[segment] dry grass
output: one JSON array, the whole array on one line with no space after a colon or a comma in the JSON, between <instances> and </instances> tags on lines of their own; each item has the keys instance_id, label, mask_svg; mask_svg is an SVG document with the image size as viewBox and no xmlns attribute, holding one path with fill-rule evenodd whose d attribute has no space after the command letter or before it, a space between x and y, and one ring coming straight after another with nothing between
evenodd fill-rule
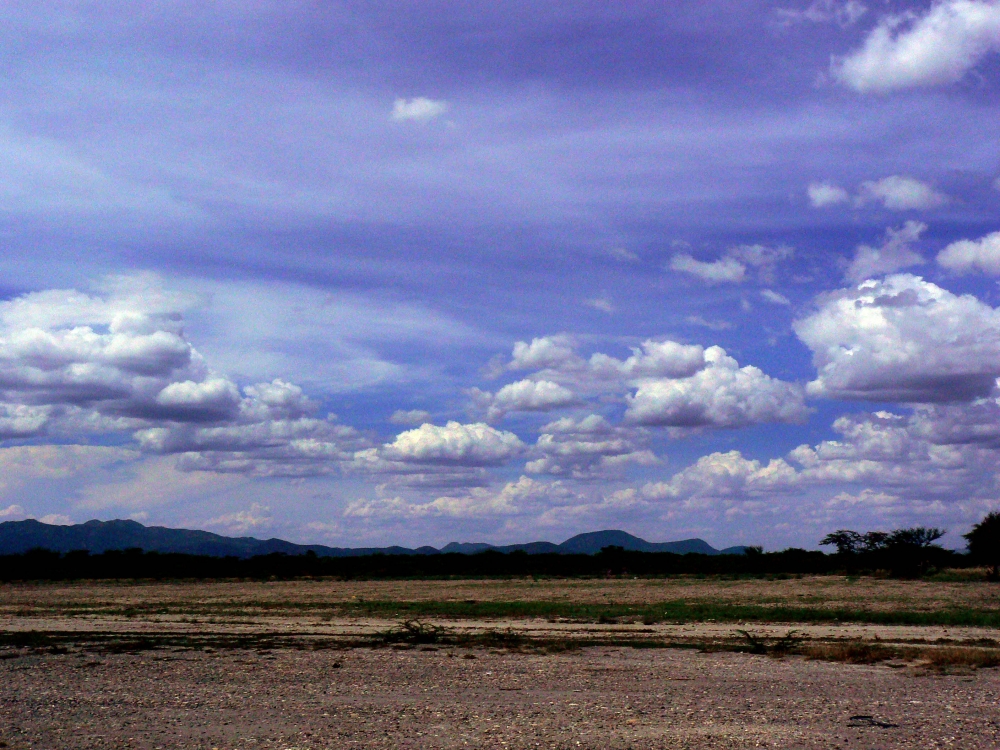
<instances>
[{"instance_id":1,"label":"dry grass","mask_svg":"<svg viewBox=\"0 0 1000 750\"><path fill-rule=\"evenodd\" d=\"M842 662L856 664L874 664L900 657L899 650L875 643L859 642L847 642L812 644L803 647L801 651L808 659L823 661Z\"/></svg>"},{"instance_id":2,"label":"dry grass","mask_svg":"<svg viewBox=\"0 0 1000 750\"><path fill-rule=\"evenodd\" d=\"M893 647L877 643L856 641L850 642L809 644L800 650L808 659L856 664L875 664L895 660L899 660L915 666L944 671L956 668L978 669L1000 667L1000 649L959 646L907 647Z\"/></svg>"},{"instance_id":3,"label":"dry grass","mask_svg":"<svg viewBox=\"0 0 1000 750\"><path fill-rule=\"evenodd\" d=\"M942 581L912 581L834 576L815 576L774 580L683 577L663 579L639 579L366 581L305 580L265 582L219 581L214 582L132 583L102 582L0 585L0 614L26 613L30 606L38 616L48 612L75 609L81 612L136 607L146 612L159 608L177 613L203 614L244 612L251 616L266 612L313 610L368 601L429 602L548 602L564 604L645 606L661 602L679 602L800 608L855 609L861 601L867 610L925 612L952 609L1000 610L1000 585L976 580Z\"/></svg>"}]
</instances>

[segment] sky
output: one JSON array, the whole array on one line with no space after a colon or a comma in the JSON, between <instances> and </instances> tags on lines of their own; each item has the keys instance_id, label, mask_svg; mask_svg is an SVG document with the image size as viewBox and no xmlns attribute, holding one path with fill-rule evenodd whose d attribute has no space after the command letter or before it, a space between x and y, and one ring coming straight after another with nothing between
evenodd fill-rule
<instances>
[{"instance_id":1,"label":"sky","mask_svg":"<svg viewBox=\"0 0 1000 750\"><path fill-rule=\"evenodd\" d=\"M1000 0L730 0L539 3L517 2L14 2L0 10L0 519L36 518L53 524L112 519L341 546L561 540L579 532L618 527L654 542L701 536L713 546L815 547L830 530L937 526L951 548L1000 498Z\"/></svg>"}]
</instances>

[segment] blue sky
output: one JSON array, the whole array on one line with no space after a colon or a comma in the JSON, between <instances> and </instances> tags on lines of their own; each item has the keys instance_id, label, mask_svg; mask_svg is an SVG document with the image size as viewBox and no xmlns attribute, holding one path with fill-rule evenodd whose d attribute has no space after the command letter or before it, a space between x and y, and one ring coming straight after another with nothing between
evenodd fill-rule
<instances>
[{"instance_id":1,"label":"blue sky","mask_svg":"<svg viewBox=\"0 0 1000 750\"><path fill-rule=\"evenodd\" d=\"M2 13L0 126L0 519L39 518L62 523L100 517L341 545L554 540L597 528L622 528L654 541L700 535L714 545L812 546L833 528L946 527L950 544L999 501L1000 397L1000 3L992 0L601 3L218 3L7 3Z\"/></svg>"}]
</instances>

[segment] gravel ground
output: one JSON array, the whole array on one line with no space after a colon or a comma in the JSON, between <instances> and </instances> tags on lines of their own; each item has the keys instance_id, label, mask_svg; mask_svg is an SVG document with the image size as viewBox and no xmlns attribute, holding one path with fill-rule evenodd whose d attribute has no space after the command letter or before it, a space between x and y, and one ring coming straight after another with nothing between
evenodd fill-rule
<instances>
[{"instance_id":1,"label":"gravel ground","mask_svg":"<svg viewBox=\"0 0 1000 750\"><path fill-rule=\"evenodd\" d=\"M4 652L0 661L0 747L17 748L462 748L736 748L759 747L816 748L1000 748L1000 670L982 670L964 675L940 675L884 666L857 666L726 653L705 654L684 650L594 648L548 655L449 649L292 650L150 651L132 654Z\"/></svg>"}]
</instances>

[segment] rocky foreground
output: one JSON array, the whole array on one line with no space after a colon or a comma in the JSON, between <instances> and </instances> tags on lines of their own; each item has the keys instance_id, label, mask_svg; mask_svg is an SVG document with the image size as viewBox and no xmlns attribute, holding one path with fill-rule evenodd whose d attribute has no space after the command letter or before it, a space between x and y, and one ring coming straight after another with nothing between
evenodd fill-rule
<instances>
[{"instance_id":1,"label":"rocky foreground","mask_svg":"<svg viewBox=\"0 0 1000 750\"><path fill-rule=\"evenodd\" d=\"M0 662L0 748L465 748L689 748L995 748L1000 746L1000 671L993 668L948 675L905 667L853 665L735 653L705 653L680 649L587 648L554 654L427 646L406 648L231 650L162 649L118 654L69 649L67 653L39 653L30 649L6 649Z\"/></svg>"}]
</instances>

